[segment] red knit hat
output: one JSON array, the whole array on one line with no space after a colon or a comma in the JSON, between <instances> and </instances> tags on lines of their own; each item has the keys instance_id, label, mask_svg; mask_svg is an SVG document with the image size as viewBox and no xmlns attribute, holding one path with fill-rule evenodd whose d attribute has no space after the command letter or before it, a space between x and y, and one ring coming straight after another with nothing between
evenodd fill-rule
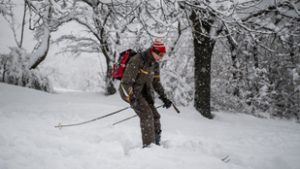
<instances>
[{"instance_id":1,"label":"red knit hat","mask_svg":"<svg viewBox=\"0 0 300 169\"><path fill-rule=\"evenodd\" d=\"M166 48L162 40L158 38L156 39L155 39L152 45L152 48L155 48L155 50L161 53L166 53Z\"/></svg>"}]
</instances>

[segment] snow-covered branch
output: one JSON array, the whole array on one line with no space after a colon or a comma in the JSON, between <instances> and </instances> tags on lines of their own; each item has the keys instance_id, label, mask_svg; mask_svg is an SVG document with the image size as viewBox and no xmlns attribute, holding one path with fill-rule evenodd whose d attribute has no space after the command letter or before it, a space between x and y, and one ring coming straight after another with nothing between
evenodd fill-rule
<instances>
[{"instance_id":1,"label":"snow-covered branch","mask_svg":"<svg viewBox=\"0 0 300 169\"><path fill-rule=\"evenodd\" d=\"M76 36L72 35L64 35L52 42L55 43L62 43L65 41L67 41L67 45L58 53L74 53L78 54L83 53L98 53L102 50L100 48L101 46L98 41L95 40L91 38L81 37Z\"/></svg>"}]
</instances>

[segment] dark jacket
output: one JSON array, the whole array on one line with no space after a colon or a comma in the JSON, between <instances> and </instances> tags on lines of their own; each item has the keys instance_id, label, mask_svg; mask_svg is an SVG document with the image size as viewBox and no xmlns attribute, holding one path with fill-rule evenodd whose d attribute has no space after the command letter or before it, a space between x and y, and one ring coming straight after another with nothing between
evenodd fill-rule
<instances>
[{"instance_id":1,"label":"dark jacket","mask_svg":"<svg viewBox=\"0 0 300 169\"><path fill-rule=\"evenodd\" d=\"M134 99L136 99L139 97L144 97L148 103L152 104L154 103L153 94L153 89L159 94L160 98L166 97L165 93L160 81L160 70L159 63L155 61L152 55L149 50L138 54L132 57L127 65L120 84L119 91L122 99L129 103Z\"/></svg>"}]
</instances>

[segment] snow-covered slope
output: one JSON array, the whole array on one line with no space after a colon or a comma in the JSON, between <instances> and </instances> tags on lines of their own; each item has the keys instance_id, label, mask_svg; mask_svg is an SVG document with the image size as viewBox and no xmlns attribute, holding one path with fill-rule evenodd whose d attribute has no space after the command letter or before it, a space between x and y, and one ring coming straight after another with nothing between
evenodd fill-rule
<instances>
[{"instance_id":1,"label":"snow-covered slope","mask_svg":"<svg viewBox=\"0 0 300 169\"><path fill-rule=\"evenodd\" d=\"M81 126L59 129L53 127L59 123L73 123L91 119L127 106L117 95L106 97L99 93L70 93L50 94L0 83L0 169L149 169L256 169L300 169L300 125L292 122L274 120L258 119L249 115L221 112L215 112L216 117L213 121L201 117L193 108L180 108L182 113L177 115L173 109L159 109L162 116L163 138L163 146L154 146L142 150L138 119L132 119L115 126L110 125L123 118L134 115L133 110L127 110L111 117Z\"/></svg>"}]
</instances>

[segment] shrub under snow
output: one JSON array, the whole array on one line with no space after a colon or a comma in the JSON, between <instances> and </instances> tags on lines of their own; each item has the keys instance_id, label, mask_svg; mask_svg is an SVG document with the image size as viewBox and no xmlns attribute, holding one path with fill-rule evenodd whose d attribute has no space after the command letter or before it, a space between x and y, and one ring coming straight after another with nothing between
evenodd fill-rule
<instances>
[{"instance_id":1,"label":"shrub under snow","mask_svg":"<svg viewBox=\"0 0 300 169\"><path fill-rule=\"evenodd\" d=\"M49 92L52 92L52 86L48 78L44 76L37 70L36 69L30 70L29 67L28 63L30 56L24 49L13 47L10 48L10 53L8 54L1 54L0 61L0 81L7 83L36 89Z\"/></svg>"}]
</instances>

